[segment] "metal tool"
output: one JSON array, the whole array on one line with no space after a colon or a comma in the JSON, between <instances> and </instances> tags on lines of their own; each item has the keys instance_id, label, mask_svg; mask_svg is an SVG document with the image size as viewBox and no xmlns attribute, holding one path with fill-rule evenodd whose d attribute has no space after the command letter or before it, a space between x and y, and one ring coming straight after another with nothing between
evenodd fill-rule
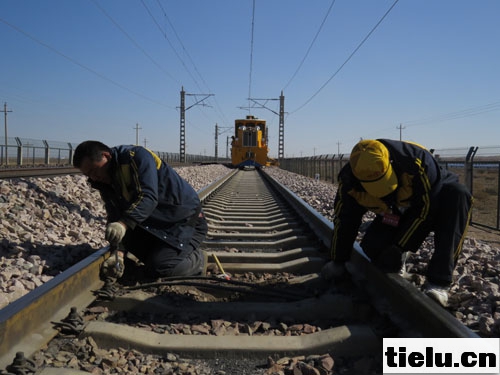
<instances>
[{"instance_id":1,"label":"metal tool","mask_svg":"<svg viewBox=\"0 0 500 375\"><path fill-rule=\"evenodd\" d=\"M217 275L217 277L223 278L227 280L230 280L230 276L227 274L225 272L216 254L212 253L212 257L213 257L221 273L222 274Z\"/></svg>"}]
</instances>

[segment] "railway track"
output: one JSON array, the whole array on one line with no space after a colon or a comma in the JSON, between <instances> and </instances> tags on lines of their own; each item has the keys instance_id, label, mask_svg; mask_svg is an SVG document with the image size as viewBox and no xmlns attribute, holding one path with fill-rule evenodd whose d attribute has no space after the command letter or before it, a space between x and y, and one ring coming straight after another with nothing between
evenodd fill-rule
<instances>
[{"instance_id":1,"label":"railway track","mask_svg":"<svg viewBox=\"0 0 500 375\"><path fill-rule=\"evenodd\" d=\"M21 177L47 177L65 175L73 174L77 174L81 173L79 170L71 166L54 166L50 167L46 166L39 167L8 167L0 168L0 179L16 178Z\"/></svg>"},{"instance_id":2,"label":"railway track","mask_svg":"<svg viewBox=\"0 0 500 375\"><path fill-rule=\"evenodd\" d=\"M203 247L208 254L209 266L207 277L177 278L150 280L143 274L141 265L127 258L125 276L116 284L103 283L99 278L99 267L109 254L106 247L0 311L0 368L11 373L29 374L32 369L43 367L45 375L76 368L87 373L111 373L104 370L122 365L133 366L122 358L134 356L148 359L147 365L136 359L135 366L144 370L162 367L168 374L167 366L195 366L191 373L265 374L268 368L291 369L295 366L312 366L328 374L329 359L335 362L335 371L341 373L342 367L351 368L365 359L372 370L379 370L383 337L477 337L474 333L398 275L381 273L364 258L358 248L349 267L352 278L336 285L324 282L318 273L326 260L326 253L332 228L330 223L286 189L256 170L234 172L199 192L209 224L209 232ZM179 365L179 358L187 361Z\"/></svg>"}]
</instances>

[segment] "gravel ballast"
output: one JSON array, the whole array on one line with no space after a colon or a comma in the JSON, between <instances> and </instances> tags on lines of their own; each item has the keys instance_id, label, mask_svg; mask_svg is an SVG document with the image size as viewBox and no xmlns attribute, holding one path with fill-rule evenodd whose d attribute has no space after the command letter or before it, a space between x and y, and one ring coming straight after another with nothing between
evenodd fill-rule
<instances>
[{"instance_id":1,"label":"gravel ballast","mask_svg":"<svg viewBox=\"0 0 500 375\"><path fill-rule=\"evenodd\" d=\"M0 180L0 231L2 238L0 249L0 309L53 277L97 249L108 245L103 236L103 228L105 224L105 212L98 193L91 189L82 175L45 178L20 178ZM499 282L500 278L500 249L470 236L465 240L462 254L457 265L451 290L449 311L469 327L476 330L484 337L500 337L500 302ZM333 215L333 200L337 186L275 168L266 168L268 173L295 193L330 221ZM175 168L197 191L229 172L228 168L221 165L206 165ZM416 254L411 254L406 270L412 274L411 281L418 286L423 285L426 266L433 247L432 233Z\"/></svg>"}]
</instances>

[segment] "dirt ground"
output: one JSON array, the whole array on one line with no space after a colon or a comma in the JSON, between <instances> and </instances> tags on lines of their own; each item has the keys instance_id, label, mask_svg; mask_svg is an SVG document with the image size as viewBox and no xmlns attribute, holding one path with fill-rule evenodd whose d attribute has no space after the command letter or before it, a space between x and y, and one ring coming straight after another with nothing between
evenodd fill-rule
<instances>
[{"instance_id":1,"label":"dirt ground","mask_svg":"<svg viewBox=\"0 0 500 375\"><path fill-rule=\"evenodd\" d=\"M500 248L500 231L493 229L487 228L473 224L468 227L467 236L469 238L475 238L476 240L480 240L489 243L491 247L496 247Z\"/></svg>"}]
</instances>

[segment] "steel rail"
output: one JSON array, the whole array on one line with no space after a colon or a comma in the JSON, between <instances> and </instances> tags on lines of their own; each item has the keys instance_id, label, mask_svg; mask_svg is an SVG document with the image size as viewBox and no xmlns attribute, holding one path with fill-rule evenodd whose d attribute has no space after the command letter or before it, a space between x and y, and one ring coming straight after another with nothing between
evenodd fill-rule
<instances>
[{"instance_id":1,"label":"steel rail","mask_svg":"<svg viewBox=\"0 0 500 375\"><path fill-rule=\"evenodd\" d=\"M0 310L0 368L4 368L10 364L18 351L24 352L25 356L30 356L59 333L51 322L58 322L68 316L72 307L76 307L79 312L96 299L92 291L101 288L103 284L99 277L100 266L108 252L108 248L99 250L55 277L49 281Z\"/></svg>"},{"instance_id":2,"label":"steel rail","mask_svg":"<svg viewBox=\"0 0 500 375\"><path fill-rule=\"evenodd\" d=\"M422 337L435 337L478 338L478 335L460 322L451 314L423 293L412 284L397 274L384 274L367 259L358 243L354 243L353 254L349 269L355 281L369 292L375 304L384 309L390 306L391 311L383 311L392 315L400 324L407 325L407 331ZM333 230L333 224L311 208L307 208L302 199L298 197L288 189L267 175L274 187L287 195L290 200L295 201L294 205L302 210L303 214L315 229L316 233L324 242L328 248Z\"/></svg>"},{"instance_id":3,"label":"steel rail","mask_svg":"<svg viewBox=\"0 0 500 375\"><path fill-rule=\"evenodd\" d=\"M37 167L15 168L0 168L0 179L4 179L26 177L45 177L65 175L78 174L82 173L77 169L70 166L65 166L59 167L53 166L55 167Z\"/></svg>"},{"instance_id":4,"label":"steel rail","mask_svg":"<svg viewBox=\"0 0 500 375\"><path fill-rule=\"evenodd\" d=\"M16 353L22 351L28 357L59 333L51 322L62 321L73 307L80 311L96 300L95 291L104 285L99 279L100 266L107 256L109 248L104 248L8 306L0 311L0 369L11 363ZM333 228L331 223L313 210L292 192L264 173L260 173L266 184L286 198L293 210L284 211L291 222L302 220L308 223L314 236L285 234L292 239L287 241L279 231L265 241L260 241L260 246L269 251L253 253L249 243L256 240L254 235L251 242L244 239L247 234L241 232L239 241L213 237L213 232L204 244L214 248L208 250L210 260L219 259L227 272L301 272L305 275L294 280L289 284L296 287L321 282L318 273L327 259L326 253ZM82 334L92 336L101 347L115 347L122 344L152 352L178 351L192 356L197 351L203 357L217 355L240 355L244 352L262 356L269 352L284 354L312 353L316 350L351 351L364 345L370 353L377 350L377 339L369 328L355 324L341 326L320 334L315 333L303 338L277 338L267 340L263 338L220 338L195 336L176 338L174 346L166 339L154 337L162 346L154 347L151 343L152 337L133 329L102 322L91 322ZM381 273L363 256L358 244L354 244L354 257L348 265L353 281L370 294L373 303L384 314L388 313L412 337L479 337L399 275ZM347 315L355 316L358 308L346 299L322 297L308 301L252 303L198 304L191 306L202 315L219 314L225 311L236 315L244 311L253 311L258 315L286 313L307 319L324 314L340 317ZM101 302L111 308L156 311L163 309L172 313L184 310L185 306L165 305L163 297L153 298L148 295L143 301L139 296L118 296L113 302ZM198 193L205 206L236 177L244 175L235 170ZM280 205L269 200L264 190L247 190L244 179L238 189L240 201L259 200L268 205ZM222 221L232 231L236 222L239 227L246 227L253 219L231 215L235 222ZM218 246L233 245L251 249L251 251L235 253L219 250ZM268 220L271 214L265 213L262 220L272 227L274 220ZM224 231L224 226L213 225L211 230ZM218 214L211 213L214 221ZM251 210L252 204L244 209ZM284 252L282 246L289 246Z\"/></svg>"}]
</instances>

